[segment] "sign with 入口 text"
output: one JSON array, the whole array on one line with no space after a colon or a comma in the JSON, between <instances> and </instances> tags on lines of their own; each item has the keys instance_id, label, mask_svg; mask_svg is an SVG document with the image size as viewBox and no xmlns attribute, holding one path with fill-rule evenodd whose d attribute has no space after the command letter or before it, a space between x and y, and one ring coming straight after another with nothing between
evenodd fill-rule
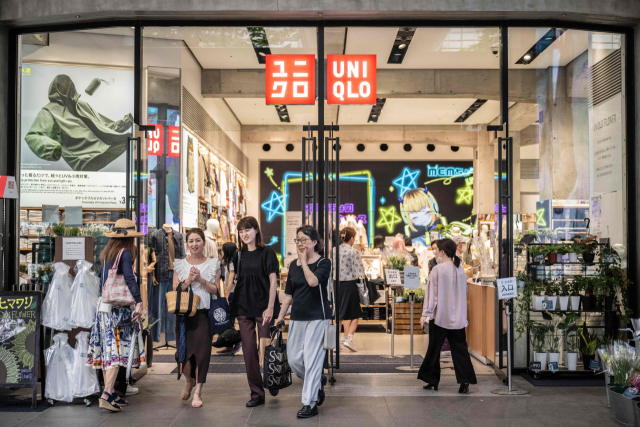
<instances>
[{"instance_id":1,"label":"sign with \u5165\u53e3 text","mask_svg":"<svg viewBox=\"0 0 640 427\"><path fill-rule=\"evenodd\" d=\"M376 55L327 55L327 104L342 104L371 105L376 104Z\"/></svg>"},{"instance_id":2,"label":"sign with \u5165\u53e3 text","mask_svg":"<svg viewBox=\"0 0 640 427\"><path fill-rule=\"evenodd\" d=\"M510 278L497 279L497 283L499 298L501 300L515 298L517 298L517 282L515 277L508 277Z\"/></svg>"},{"instance_id":3,"label":"sign with \u5165\u53e3 text","mask_svg":"<svg viewBox=\"0 0 640 427\"><path fill-rule=\"evenodd\" d=\"M157 124L153 126L155 126L155 130L151 131L147 131L148 147L148 155L162 156L163 152L163 126Z\"/></svg>"},{"instance_id":4,"label":"sign with \u5165\u53e3 text","mask_svg":"<svg viewBox=\"0 0 640 427\"><path fill-rule=\"evenodd\" d=\"M315 80L315 55L266 55L265 65L266 63L265 97L267 105L277 105L282 104L286 105L315 104L316 93Z\"/></svg>"},{"instance_id":5,"label":"sign with \u5165\u53e3 text","mask_svg":"<svg viewBox=\"0 0 640 427\"><path fill-rule=\"evenodd\" d=\"M399 270L389 269L385 269L385 276L387 285L402 285L401 276L400 277L400 272Z\"/></svg>"}]
</instances>

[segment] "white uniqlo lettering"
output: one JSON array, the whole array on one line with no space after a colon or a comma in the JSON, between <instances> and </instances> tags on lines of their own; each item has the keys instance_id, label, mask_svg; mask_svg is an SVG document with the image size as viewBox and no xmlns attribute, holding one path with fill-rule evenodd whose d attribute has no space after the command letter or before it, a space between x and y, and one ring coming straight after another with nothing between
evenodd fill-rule
<instances>
[{"instance_id":1,"label":"white uniqlo lettering","mask_svg":"<svg viewBox=\"0 0 640 427\"><path fill-rule=\"evenodd\" d=\"M344 101L344 84L341 82L336 82L333 87L334 95L340 99L340 100Z\"/></svg>"},{"instance_id":2,"label":"white uniqlo lettering","mask_svg":"<svg viewBox=\"0 0 640 427\"><path fill-rule=\"evenodd\" d=\"M171 137L171 152L175 154L179 154L180 139L179 134L176 132L172 132Z\"/></svg>"},{"instance_id":3,"label":"white uniqlo lettering","mask_svg":"<svg viewBox=\"0 0 640 427\"><path fill-rule=\"evenodd\" d=\"M276 73L273 74L273 77L287 77L287 73L285 71L285 62L283 61L274 61L274 65L280 67L280 72Z\"/></svg>"},{"instance_id":4,"label":"white uniqlo lettering","mask_svg":"<svg viewBox=\"0 0 640 427\"><path fill-rule=\"evenodd\" d=\"M273 88L274 92L271 97L278 98L283 98L285 95L287 84L287 82L274 82L274 84ZM280 93L275 92L278 87L282 87L282 89Z\"/></svg>"},{"instance_id":5,"label":"white uniqlo lettering","mask_svg":"<svg viewBox=\"0 0 640 427\"><path fill-rule=\"evenodd\" d=\"M334 62L333 65L333 73L335 77L342 77L344 74L344 62L342 61L339 62L340 66L340 71L338 74L337 65L338 67L338 62Z\"/></svg>"},{"instance_id":6,"label":"white uniqlo lettering","mask_svg":"<svg viewBox=\"0 0 640 427\"><path fill-rule=\"evenodd\" d=\"M308 83L306 80L301 82L295 81L293 83L293 94L294 98L306 98L308 95ZM308 72L294 72L293 74L294 78L304 78L308 77ZM295 61L295 66L305 66L307 62L305 61Z\"/></svg>"},{"instance_id":7,"label":"white uniqlo lettering","mask_svg":"<svg viewBox=\"0 0 640 427\"><path fill-rule=\"evenodd\" d=\"M359 70L358 65L359 65L358 61L353 62L349 61L348 64L348 76L349 78L353 77L358 78L359 76Z\"/></svg>"},{"instance_id":8,"label":"white uniqlo lettering","mask_svg":"<svg viewBox=\"0 0 640 427\"><path fill-rule=\"evenodd\" d=\"M362 81L359 88L359 93L361 97L367 97L370 95L371 91L370 83L365 81Z\"/></svg>"}]
</instances>

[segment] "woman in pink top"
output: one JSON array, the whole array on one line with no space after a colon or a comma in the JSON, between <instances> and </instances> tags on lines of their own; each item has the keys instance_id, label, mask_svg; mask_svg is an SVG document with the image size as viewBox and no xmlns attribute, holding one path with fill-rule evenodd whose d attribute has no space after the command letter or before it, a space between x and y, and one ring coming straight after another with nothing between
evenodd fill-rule
<instances>
[{"instance_id":1,"label":"woman in pink top","mask_svg":"<svg viewBox=\"0 0 640 427\"><path fill-rule=\"evenodd\" d=\"M427 352L417 377L428 384L423 388L437 390L441 375L440 360L440 352L445 339L450 343L452 357L457 381L460 385L459 393L469 393L469 384L478 384L467 346L465 328L468 324L467 319L467 306L466 301L467 281L464 269L460 266L461 260L456 254L456 244L450 239L437 240L437 249L436 258L438 263L430 275L421 320L422 328L429 317L429 343Z\"/></svg>"}]
</instances>

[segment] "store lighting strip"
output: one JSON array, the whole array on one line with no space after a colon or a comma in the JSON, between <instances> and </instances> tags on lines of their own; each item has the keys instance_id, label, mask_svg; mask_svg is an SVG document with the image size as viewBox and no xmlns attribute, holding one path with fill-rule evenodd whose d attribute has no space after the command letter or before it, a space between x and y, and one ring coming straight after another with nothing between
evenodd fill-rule
<instances>
[{"instance_id":1,"label":"store lighting strip","mask_svg":"<svg viewBox=\"0 0 640 427\"><path fill-rule=\"evenodd\" d=\"M249 33L250 39L257 57L259 64L266 64L266 55L271 54L267 37L264 27L248 27L247 29Z\"/></svg>"},{"instance_id":2,"label":"store lighting strip","mask_svg":"<svg viewBox=\"0 0 640 427\"><path fill-rule=\"evenodd\" d=\"M374 231L374 224L373 224L375 204L375 181L370 171L369 170L357 171L340 173L340 181L346 181L367 182L368 203L367 214L367 224L369 237L369 241L373 243ZM288 212L288 203L290 198L288 197L289 187L289 183L302 183L302 176L301 172L286 172L283 177L282 186L282 193L284 197L284 212ZM282 235L281 244L283 257L284 257L286 244L285 236L286 224L286 218L283 214L282 221ZM308 172L307 176L310 180L312 175ZM335 173L333 177L335 181Z\"/></svg>"},{"instance_id":3,"label":"store lighting strip","mask_svg":"<svg viewBox=\"0 0 640 427\"><path fill-rule=\"evenodd\" d=\"M385 104L386 100L386 98L377 98L376 100L376 104L372 106L369 117L367 122L370 123L377 123L378 119Z\"/></svg>"},{"instance_id":4,"label":"store lighting strip","mask_svg":"<svg viewBox=\"0 0 640 427\"><path fill-rule=\"evenodd\" d=\"M540 38L515 64L526 65L532 63L536 58L564 33L568 30L564 29L552 28Z\"/></svg>"},{"instance_id":5,"label":"store lighting strip","mask_svg":"<svg viewBox=\"0 0 640 427\"><path fill-rule=\"evenodd\" d=\"M477 99L473 104L458 117L455 121L455 123L462 123L467 119L474 113L482 106L488 101L484 99Z\"/></svg>"},{"instance_id":6,"label":"store lighting strip","mask_svg":"<svg viewBox=\"0 0 640 427\"><path fill-rule=\"evenodd\" d=\"M290 119L288 111L287 106L283 104L279 104L274 106L278 115L281 123L290 123Z\"/></svg>"},{"instance_id":7,"label":"store lighting strip","mask_svg":"<svg viewBox=\"0 0 640 427\"><path fill-rule=\"evenodd\" d=\"M417 28L405 27L399 28L387 63L390 64L400 64L402 63Z\"/></svg>"}]
</instances>

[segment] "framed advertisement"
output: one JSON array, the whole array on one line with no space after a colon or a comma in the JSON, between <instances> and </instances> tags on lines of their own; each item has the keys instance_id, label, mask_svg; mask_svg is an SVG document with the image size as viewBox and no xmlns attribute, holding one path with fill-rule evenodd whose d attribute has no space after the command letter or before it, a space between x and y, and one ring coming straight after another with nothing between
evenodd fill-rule
<instances>
[{"instance_id":1,"label":"framed advertisement","mask_svg":"<svg viewBox=\"0 0 640 427\"><path fill-rule=\"evenodd\" d=\"M381 255L362 255L361 259L363 263L366 276L370 280L374 280L379 278L383 278L383 272L381 259Z\"/></svg>"}]
</instances>

